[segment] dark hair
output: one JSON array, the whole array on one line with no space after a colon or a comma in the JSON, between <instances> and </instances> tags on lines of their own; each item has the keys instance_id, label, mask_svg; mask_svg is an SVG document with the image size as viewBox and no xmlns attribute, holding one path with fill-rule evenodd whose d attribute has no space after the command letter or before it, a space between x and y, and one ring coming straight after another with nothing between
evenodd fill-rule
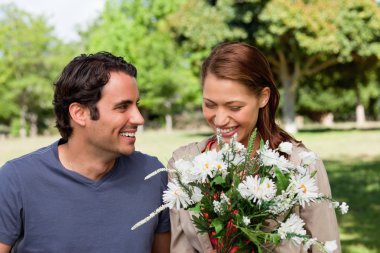
<instances>
[{"instance_id":1,"label":"dark hair","mask_svg":"<svg viewBox=\"0 0 380 253\"><path fill-rule=\"evenodd\" d=\"M221 79L227 79L236 81L248 87L255 95L259 96L264 87L270 88L270 97L266 107L260 108L256 127L263 141L269 140L271 148L276 148L283 141L297 141L291 136L277 125L275 121L275 117L279 102L280 95L275 83L268 61L265 57L257 48L247 44L239 42L231 42L227 43L223 43L214 48L209 57L203 63L201 71L201 78L202 86L207 75L212 74Z\"/></svg>"},{"instance_id":2,"label":"dark hair","mask_svg":"<svg viewBox=\"0 0 380 253\"><path fill-rule=\"evenodd\" d=\"M95 120L99 119L99 113L96 105L101 97L101 93L103 88L109 80L111 72L116 72L121 71L135 78L137 77L137 70L133 65L127 62L121 57L117 57L107 52L100 52L93 54L82 54L76 57L66 66L55 84L53 104L56 117L56 125L63 139L67 141L71 135L73 130L70 124L69 105L75 102L79 103L88 107L90 110L91 119Z\"/></svg>"}]
</instances>

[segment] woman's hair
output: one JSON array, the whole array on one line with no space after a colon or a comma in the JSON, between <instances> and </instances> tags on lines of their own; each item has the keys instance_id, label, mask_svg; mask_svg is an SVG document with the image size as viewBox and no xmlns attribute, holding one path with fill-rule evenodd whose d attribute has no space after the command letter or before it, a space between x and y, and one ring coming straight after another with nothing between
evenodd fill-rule
<instances>
[{"instance_id":1,"label":"woman's hair","mask_svg":"<svg viewBox=\"0 0 380 253\"><path fill-rule=\"evenodd\" d=\"M56 125L63 139L67 141L70 136L71 136L73 129L70 124L69 105L76 102L86 106L90 109L90 115L92 120L96 120L100 117L96 104L100 100L103 87L108 83L112 71L113 72L123 72L132 77L137 77L137 70L133 65L125 61L122 57L118 57L106 52L99 52L95 54L83 54L74 58L64 69L60 76L54 85L55 85L53 104L56 117Z\"/></svg>"},{"instance_id":2,"label":"woman's hair","mask_svg":"<svg viewBox=\"0 0 380 253\"><path fill-rule=\"evenodd\" d=\"M242 84L250 89L258 97L266 86L270 89L270 97L268 103L262 108L260 108L256 126L259 134L264 141L268 140L271 148L277 148L282 141L293 141L298 142L291 136L277 125L275 121L275 117L279 102L280 94L275 84L273 76L268 62L264 55L256 48L247 44L239 42L231 42L227 43L223 43L214 48L209 57L203 63L201 71L201 81L203 87L205 79L208 74L213 74L218 78L232 80Z\"/></svg>"}]
</instances>

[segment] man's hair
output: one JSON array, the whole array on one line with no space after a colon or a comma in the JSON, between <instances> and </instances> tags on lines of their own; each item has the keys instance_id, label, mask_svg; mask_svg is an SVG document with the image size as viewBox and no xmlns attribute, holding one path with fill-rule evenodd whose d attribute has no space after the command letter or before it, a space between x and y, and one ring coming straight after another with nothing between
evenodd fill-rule
<instances>
[{"instance_id":1,"label":"man's hair","mask_svg":"<svg viewBox=\"0 0 380 253\"><path fill-rule=\"evenodd\" d=\"M76 102L88 107L90 110L91 119L95 120L99 119L99 112L96 106L97 102L100 100L103 87L106 85L110 78L111 72L123 72L132 77L137 78L137 70L133 65L127 62L121 57L117 57L108 52L100 52L93 54L82 54L76 57L66 66L56 82L55 83L53 104L56 117L56 125L63 139L67 141L73 131L73 129L70 124L69 105Z\"/></svg>"}]
</instances>

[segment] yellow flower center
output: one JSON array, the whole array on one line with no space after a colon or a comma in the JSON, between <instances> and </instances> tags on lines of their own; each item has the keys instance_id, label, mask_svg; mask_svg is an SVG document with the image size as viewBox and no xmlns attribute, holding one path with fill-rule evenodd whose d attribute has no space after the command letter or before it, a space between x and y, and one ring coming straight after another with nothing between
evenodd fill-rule
<instances>
[{"instance_id":1,"label":"yellow flower center","mask_svg":"<svg viewBox=\"0 0 380 253\"><path fill-rule=\"evenodd\" d=\"M300 189L302 189L303 193L306 193L307 191L307 187L303 184L301 184Z\"/></svg>"}]
</instances>

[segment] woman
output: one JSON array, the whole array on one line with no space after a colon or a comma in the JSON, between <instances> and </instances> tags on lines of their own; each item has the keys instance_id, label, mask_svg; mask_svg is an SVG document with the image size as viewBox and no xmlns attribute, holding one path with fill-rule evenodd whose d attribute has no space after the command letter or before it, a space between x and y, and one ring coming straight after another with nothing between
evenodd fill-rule
<instances>
[{"instance_id":1,"label":"woman","mask_svg":"<svg viewBox=\"0 0 380 253\"><path fill-rule=\"evenodd\" d=\"M222 44L216 47L203 64L201 76L203 95L203 115L214 132L220 131L223 141L227 142L236 133L239 142L247 146L249 136L256 127L259 134L254 145L257 150L260 140L268 141L272 149L277 148L282 141L289 141L293 143L293 151L289 159L295 163L300 163L299 153L305 150L304 146L279 127L274 120L279 101L279 93L274 83L268 62L261 52L256 48L244 43L235 42ZM171 226L172 236L171 253L213 252L213 247L207 234L199 234L192 223L190 212L173 208L171 212ZM336 240L338 245L338 253L340 249L337 221L334 209L329 207L329 203L323 202L295 210L306 223L305 228L311 236L321 241ZM207 148L212 149L217 148L215 135L198 143L192 143L176 150L169 162L169 168L172 168L175 161L182 158L196 156ZM330 187L325 169L321 161L314 167L319 171L316 175L318 187L322 193L331 196ZM302 246L286 242L276 247L272 247L271 252L303 252ZM317 253L317 248L312 250Z\"/></svg>"}]
</instances>

